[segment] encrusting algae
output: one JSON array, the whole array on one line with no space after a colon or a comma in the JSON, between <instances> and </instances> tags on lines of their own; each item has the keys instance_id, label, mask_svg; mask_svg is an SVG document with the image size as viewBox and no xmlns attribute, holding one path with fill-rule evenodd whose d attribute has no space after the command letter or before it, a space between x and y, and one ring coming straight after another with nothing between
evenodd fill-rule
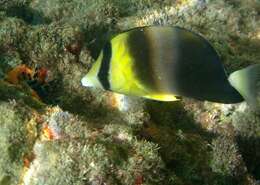
<instances>
[{"instance_id":1,"label":"encrusting algae","mask_svg":"<svg viewBox=\"0 0 260 185\"><path fill-rule=\"evenodd\" d=\"M255 0L244 1L240 0L165 0L161 1L153 0L73 0L69 1L55 0L14 0L0 1L0 154L0 184L47 185L71 184L84 185L118 184L133 185L184 185L188 184L199 185L257 185L260 178L259 169L259 129L260 119L245 102L236 104L223 104L178 97L179 101L173 102L161 102L140 98L136 98L98 89L81 87L81 78L90 70L106 42L112 37L131 28L151 26L177 26L205 37L216 51L228 76L233 72L260 63L259 46L259 2Z\"/></svg>"}]
</instances>

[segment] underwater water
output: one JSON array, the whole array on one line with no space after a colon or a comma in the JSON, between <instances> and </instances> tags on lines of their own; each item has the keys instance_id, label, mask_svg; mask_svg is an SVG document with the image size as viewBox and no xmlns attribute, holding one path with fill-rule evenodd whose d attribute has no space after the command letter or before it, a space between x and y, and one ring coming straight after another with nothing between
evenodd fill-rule
<instances>
[{"instance_id":1,"label":"underwater water","mask_svg":"<svg viewBox=\"0 0 260 185\"><path fill-rule=\"evenodd\" d=\"M112 37L123 31L137 27L150 26L177 26L191 31L204 37L216 51L227 75L251 65L260 63L260 24L259 20L260 0L84 0L0 0L0 185L119 185L260 185L260 117L246 101L228 104L198 100L184 96L177 101L165 102L119 94L97 88L83 87L81 81L98 57L105 43Z\"/></svg>"}]
</instances>

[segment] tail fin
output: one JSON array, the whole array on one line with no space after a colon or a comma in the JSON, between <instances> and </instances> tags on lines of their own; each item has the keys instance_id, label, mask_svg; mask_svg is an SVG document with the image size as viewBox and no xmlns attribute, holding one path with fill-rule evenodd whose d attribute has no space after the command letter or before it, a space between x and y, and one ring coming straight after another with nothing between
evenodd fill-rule
<instances>
[{"instance_id":1,"label":"tail fin","mask_svg":"<svg viewBox=\"0 0 260 185\"><path fill-rule=\"evenodd\" d=\"M232 73L229 77L229 81L234 88L241 94L250 107L258 112L260 112L260 64L255 64L257 65L252 65L241 70L236 71Z\"/></svg>"}]
</instances>

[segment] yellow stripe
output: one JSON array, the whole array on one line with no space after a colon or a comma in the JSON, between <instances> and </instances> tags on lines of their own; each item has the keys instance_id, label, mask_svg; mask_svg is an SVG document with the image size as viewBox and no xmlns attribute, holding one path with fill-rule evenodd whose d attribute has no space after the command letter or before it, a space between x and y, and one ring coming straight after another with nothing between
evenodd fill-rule
<instances>
[{"instance_id":1,"label":"yellow stripe","mask_svg":"<svg viewBox=\"0 0 260 185\"><path fill-rule=\"evenodd\" d=\"M160 92L156 92L153 90L149 89L146 85L141 83L137 77L134 70L135 64L135 60L130 54L127 41L128 39L128 32L117 35L111 40L112 48L112 54L110 68L110 74L109 78L110 80L111 90L123 94L135 96L139 96L151 99L163 101L177 101L178 99L172 94Z\"/></svg>"},{"instance_id":2,"label":"yellow stripe","mask_svg":"<svg viewBox=\"0 0 260 185\"><path fill-rule=\"evenodd\" d=\"M130 56L129 49L127 46L127 40L128 34L126 33L122 33L111 40L112 46L112 54L110 72L110 76L111 90L121 93L125 94L138 96L142 96L148 93L149 91L144 85L140 83L138 79L137 79L133 69L134 67L135 59Z\"/></svg>"},{"instance_id":3,"label":"yellow stripe","mask_svg":"<svg viewBox=\"0 0 260 185\"><path fill-rule=\"evenodd\" d=\"M181 99L179 99L175 96L171 94L152 94L144 96L146 98L155 100L166 101L177 101Z\"/></svg>"}]
</instances>

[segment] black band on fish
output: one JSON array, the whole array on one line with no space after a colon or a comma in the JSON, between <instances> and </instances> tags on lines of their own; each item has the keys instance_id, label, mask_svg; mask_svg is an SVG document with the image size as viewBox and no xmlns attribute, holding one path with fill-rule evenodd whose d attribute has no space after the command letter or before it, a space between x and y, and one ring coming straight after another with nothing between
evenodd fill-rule
<instances>
[{"instance_id":1,"label":"black band on fish","mask_svg":"<svg viewBox=\"0 0 260 185\"><path fill-rule=\"evenodd\" d=\"M109 74L110 62L111 57L112 53L111 43L109 42L107 42L104 47L103 50L103 56L100 69L98 73L98 78L104 89L109 90L110 90Z\"/></svg>"}]
</instances>

